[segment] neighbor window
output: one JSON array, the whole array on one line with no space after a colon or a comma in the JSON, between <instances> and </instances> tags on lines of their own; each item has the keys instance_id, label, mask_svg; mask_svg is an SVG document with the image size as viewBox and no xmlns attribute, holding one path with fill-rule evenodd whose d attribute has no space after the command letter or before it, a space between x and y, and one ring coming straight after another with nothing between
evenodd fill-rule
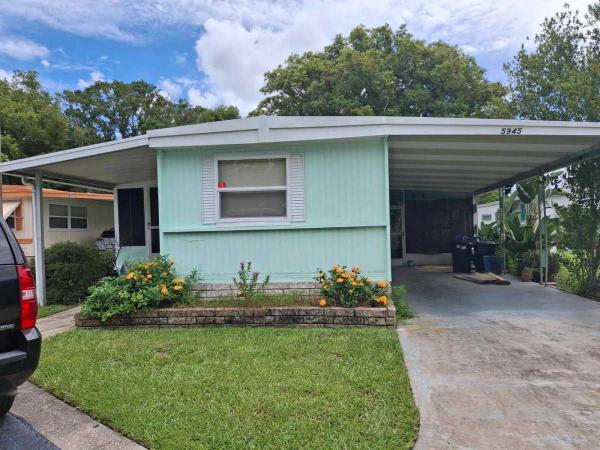
<instances>
[{"instance_id":1,"label":"neighbor window","mask_svg":"<svg viewBox=\"0 0 600 450\"><path fill-rule=\"evenodd\" d=\"M14 211L11 215L6 218L6 223L9 227L10 229L15 230L16 226L16 215Z\"/></svg>"},{"instance_id":2,"label":"neighbor window","mask_svg":"<svg viewBox=\"0 0 600 450\"><path fill-rule=\"evenodd\" d=\"M49 204L49 229L87 229L87 207L81 206L58 204Z\"/></svg>"},{"instance_id":3,"label":"neighbor window","mask_svg":"<svg viewBox=\"0 0 600 450\"><path fill-rule=\"evenodd\" d=\"M487 222L491 221L492 219L492 215L490 214L483 214L482 217L482 221Z\"/></svg>"},{"instance_id":4,"label":"neighbor window","mask_svg":"<svg viewBox=\"0 0 600 450\"><path fill-rule=\"evenodd\" d=\"M262 219L267 220L276 218L283 219L287 218L287 169L286 158L266 158L262 159L255 159L217 160L217 167L218 176L217 189L219 218L225 220L248 219Z\"/></svg>"}]
</instances>

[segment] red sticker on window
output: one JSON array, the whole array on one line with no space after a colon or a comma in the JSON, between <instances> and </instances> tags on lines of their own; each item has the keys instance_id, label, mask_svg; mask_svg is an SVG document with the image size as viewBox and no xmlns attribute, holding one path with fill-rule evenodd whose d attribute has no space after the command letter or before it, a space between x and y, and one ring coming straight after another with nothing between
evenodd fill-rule
<instances>
[{"instance_id":1,"label":"red sticker on window","mask_svg":"<svg viewBox=\"0 0 600 450\"><path fill-rule=\"evenodd\" d=\"M218 184L218 188L226 188L226 183L224 181L220 181Z\"/></svg>"}]
</instances>

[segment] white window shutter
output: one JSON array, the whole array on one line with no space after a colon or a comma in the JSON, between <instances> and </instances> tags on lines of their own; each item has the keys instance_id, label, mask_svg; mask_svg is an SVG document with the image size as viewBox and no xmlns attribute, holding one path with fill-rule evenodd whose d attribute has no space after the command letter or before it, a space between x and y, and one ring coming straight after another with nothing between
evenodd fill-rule
<instances>
[{"instance_id":1,"label":"white window shutter","mask_svg":"<svg viewBox=\"0 0 600 450\"><path fill-rule=\"evenodd\" d=\"M290 163L290 167L289 174L290 178L288 182L290 209L290 220L293 222L303 222L305 219L305 184L304 161L304 154L292 154L289 159Z\"/></svg>"},{"instance_id":2,"label":"white window shutter","mask_svg":"<svg viewBox=\"0 0 600 450\"><path fill-rule=\"evenodd\" d=\"M214 159L204 159L202 163L201 181L202 199L202 213L203 223L208 224L216 222L216 212L215 197L216 187L215 176Z\"/></svg>"}]
</instances>

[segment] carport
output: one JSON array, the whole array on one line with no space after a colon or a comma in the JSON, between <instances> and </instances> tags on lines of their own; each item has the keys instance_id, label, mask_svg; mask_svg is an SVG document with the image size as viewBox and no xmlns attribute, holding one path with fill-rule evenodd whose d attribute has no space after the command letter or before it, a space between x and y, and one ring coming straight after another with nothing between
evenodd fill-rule
<instances>
[{"instance_id":1,"label":"carport","mask_svg":"<svg viewBox=\"0 0 600 450\"><path fill-rule=\"evenodd\" d=\"M389 187L387 200L399 196L404 199L407 192L429 192L469 199L472 206L476 194L503 187L508 184L533 177L541 177L549 171L562 167L576 160L593 156L600 147L600 123L590 123L473 119L388 117L256 117L148 131L146 135L7 162L0 165L0 172L23 177L24 182L35 182L34 208L36 215L34 236L39 255L43 255L42 198L41 186L44 180L92 188L109 189L134 183L145 183L145 190L160 185L160 175L157 171L157 159L162 151L235 145L242 149L259 149L261 145L282 143L308 143L312 141L354 141L380 139L387 155L388 166L385 174L381 174ZM388 215L388 262L392 264L394 239L401 235L403 248L410 237L405 235L404 224L391 223ZM44 271L43 258L36 258L39 302L44 303ZM476 208L471 207L471 226L478 223ZM148 223L148 236L156 230Z\"/></svg>"}]
</instances>

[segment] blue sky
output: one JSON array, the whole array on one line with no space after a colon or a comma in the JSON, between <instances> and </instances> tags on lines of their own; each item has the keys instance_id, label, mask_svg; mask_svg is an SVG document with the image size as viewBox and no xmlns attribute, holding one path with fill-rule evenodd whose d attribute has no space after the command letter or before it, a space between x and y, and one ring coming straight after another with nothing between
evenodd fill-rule
<instances>
[{"instance_id":1,"label":"blue sky","mask_svg":"<svg viewBox=\"0 0 600 450\"><path fill-rule=\"evenodd\" d=\"M336 33L346 34L355 25L377 26L387 22L393 27L406 23L410 32L427 41L441 39L461 47L476 58L487 71L489 79L504 81L502 64L511 58L528 36L533 37L543 19L561 8L565 0L428 0L383 0L368 2L361 0L146 0L0 0L0 77L8 77L15 69L33 69L38 71L44 84L51 92L82 88L99 79L129 81L142 79L155 84L172 98L184 97L199 105L234 104L245 114L259 102L264 71L277 67L292 52L301 53L308 50L317 50L328 44ZM571 0L570 5L584 11L589 0Z\"/></svg>"}]
</instances>

